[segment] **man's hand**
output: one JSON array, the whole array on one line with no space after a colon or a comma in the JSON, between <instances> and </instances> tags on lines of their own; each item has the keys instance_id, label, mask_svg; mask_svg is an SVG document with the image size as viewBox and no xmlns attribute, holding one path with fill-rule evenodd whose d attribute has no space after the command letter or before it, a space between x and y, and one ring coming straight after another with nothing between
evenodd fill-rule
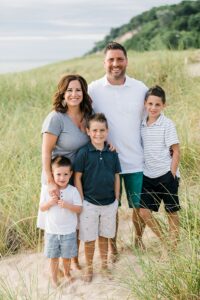
<instances>
[{"instance_id":1,"label":"man's hand","mask_svg":"<svg viewBox=\"0 0 200 300\"><path fill-rule=\"evenodd\" d=\"M116 151L115 145L114 147L111 143L108 143L109 149L111 152Z\"/></svg>"}]
</instances>

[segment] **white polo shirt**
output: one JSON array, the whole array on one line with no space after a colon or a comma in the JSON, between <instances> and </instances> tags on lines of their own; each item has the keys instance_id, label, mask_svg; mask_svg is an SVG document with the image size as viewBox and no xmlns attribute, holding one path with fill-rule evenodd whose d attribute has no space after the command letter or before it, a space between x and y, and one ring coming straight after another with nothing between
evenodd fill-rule
<instances>
[{"instance_id":1,"label":"white polo shirt","mask_svg":"<svg viewBox=\"0 0 200 300\"><path fill-rule=\"evenodd\" d=\"M147 126L146 117L143 121L141 125L141 130L142 142L144 150L144 175L151 178L155 178L163 175L170 171L171 164L172 158L170 154L170 146L175 144L179 144L179 142L175 126L173 122L162 114L161 114L159 118L151 125Z\"/></svg>"},{"instance_id":2,"label":"white polo shirt","mask_svg":"<svg viewBox=\"0 0 200 300\"><path fill-rule=\"evenodd\" d=\"M44 212L39 211L37 225L37 227L44 229L47 233L63 235L69 234L75 232L77 227L77 214L65 208L62 208L57 205L55 205L48 210ZM78 190L74 187L68 184L66 188L60 190L60 199L61 199L71 204L82 206L82 201ZM40 204L47 202L50 198L47 185L42 185L40 200Z\"/></svg>"},{"instance_id":3,"label":"white polo shirt","mask_svg":"<svg viewBox=\"0 0 200 300\"><path fill-rule=\"evenodd\" d=\"M143 151L141 143L140 127L144 111L144 101L145 95L148 89L142 82L129 77L126 74L126 79L124 85L111 85L105 76L102 78L89 84L89 93L93 102L93 108L96 113L104 113L108 121L109 130L108 141L114 145L118 153L122 171L122 173L131 173L143 171Z\"/></svg>"}]
</instances>

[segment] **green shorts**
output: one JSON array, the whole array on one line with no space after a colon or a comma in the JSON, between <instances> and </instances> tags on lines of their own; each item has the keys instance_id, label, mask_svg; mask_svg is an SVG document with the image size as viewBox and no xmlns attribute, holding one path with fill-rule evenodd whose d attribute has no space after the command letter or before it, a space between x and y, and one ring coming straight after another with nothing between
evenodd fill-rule
<instances>
[{"instance_id":1,"label":"green shorts","mask_svg":"<svg viewBox=\"0 0 200 300\"><path fill-rule=\"evenodd\" d=\"M122 180L123 180L127 198L128 202L129 208L139 208L140 206L140 199L142 190L143 176L143 172L135 172L137 173L120 174L120 178L121 190L122 192Z\"/></svg>"}]
</instances>

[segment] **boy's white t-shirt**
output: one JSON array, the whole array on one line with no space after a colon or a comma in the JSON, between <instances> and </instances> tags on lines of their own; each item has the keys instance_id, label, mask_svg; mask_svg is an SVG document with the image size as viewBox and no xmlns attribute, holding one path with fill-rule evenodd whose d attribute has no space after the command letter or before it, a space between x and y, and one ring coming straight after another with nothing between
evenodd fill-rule
<instances>
[{"instance_id":1,"label":"boy's white t-shirt","mask_svg":"<svg viewBox=\"0 0 200 300\"><path fill-rule=\"evenodd\" d=\"M76 231L77 225L77 213L73 212L68 209L59 207L57 204L46 211L38 214L38 218L37 227L44 229L46 233L56 234L63 235L69 234ZM80 195L78 191L74 186L69 185L64 189L60 189L60 199L61 199L71 204L75 205L82 206L82 201ZM47 202L50 198L47 185L43 185L42 187L40 200L40 204Z\"/></svg>"}]
</instances>

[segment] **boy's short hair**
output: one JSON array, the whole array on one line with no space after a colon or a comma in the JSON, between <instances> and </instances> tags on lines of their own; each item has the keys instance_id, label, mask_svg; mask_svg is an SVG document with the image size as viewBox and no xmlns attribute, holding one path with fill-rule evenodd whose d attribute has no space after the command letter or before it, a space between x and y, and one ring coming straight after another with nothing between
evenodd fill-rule
<instances>
[{"instance_id":1,"label":"boy's short hair","mask_svg":"<svg viewBox=\"0 0 200 300\"><path fill-rule=\"evenodd\" d=\"M107 129L108 127L108 123L106 118L104 114L102 113L96 113L94 114L93 114L87 118L86 125L86 126L89 130L90 127L90 123L93 121L99 122L101 123L105 123Z\"/></svg>"},{"instance_id":2,"label":"boy's short hair","mask_svg":"<svg viewBox=\"0 0 200 300\"><path fill-rule=\"evenodd\" d=\"M163 104L164 104L166 103L166 99L165 92L160 86L156 85L150 88L149 89L146 94L145 97L145 101L147 101L148 97L152 95L155 96L160 97Z\"/></svg>"},{"instance_id":3,"label":"boy's short hair","mask_svg":"<svg viewBox=\"0 0 200 300\"><path fill-rule=\"evenodd\" d=\"M116 42L112 41L113 42L109 42L105 48L104 50L104 54L108 53L107 52L107 51L112 50L121 50L124 54L127 59L127 53L125 48L120 44Z\"/></svg>"},{"instance_id":4,"label":"boy's short hair","mask_svg":"<svg viewBox=\"0 0 200 300\"><path fill-rule=\"evenodd\" d=\"M57 166L58 167L70 167L70 170L72 170L72 164L69 158L61 156L58 156L54 158L51 161L51 167Z\"/></svg>"}]
</instances>

